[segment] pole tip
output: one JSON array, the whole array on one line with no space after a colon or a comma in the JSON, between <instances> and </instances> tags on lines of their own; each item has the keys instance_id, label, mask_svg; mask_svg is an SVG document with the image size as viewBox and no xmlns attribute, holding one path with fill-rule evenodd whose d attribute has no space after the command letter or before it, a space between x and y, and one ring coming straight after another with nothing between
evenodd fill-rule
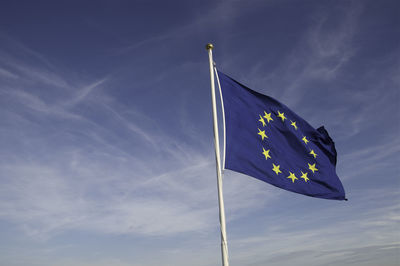
<instances>
[{"instance_id":1,"label":"pole tip","mask_svg":"<svg viewBox=\"0 0 400 266\"><path fill-rule=\"evenodd\" d=\"M212 50L214 46L212 45L214 44L208 43L206 46L207 51L208 50Z\"/></svg>"}]
</instances>

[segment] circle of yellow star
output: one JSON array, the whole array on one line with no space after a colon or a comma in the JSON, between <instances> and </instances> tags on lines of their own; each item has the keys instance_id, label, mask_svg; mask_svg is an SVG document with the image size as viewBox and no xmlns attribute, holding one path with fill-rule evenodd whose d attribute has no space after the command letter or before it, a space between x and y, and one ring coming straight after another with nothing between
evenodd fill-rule
<instances>
[{"instance_id":1,"label":"circle of yellow star","mask_svg":"<svg viewBox=\"0 0 400 266\"><path fill-rule=\"evenodd\" d=\"M302 139L305 144L308 144L309 140L305 137L307 136L303 136L303 138Z\"/></svg>"},{"instance_id":2,"label":"circle of yellow star","mask_svg":"<svg viewBox=\"0 0 400 266\"><path fill-rule=\"evenodd\" d=\"M265 139L263 138L268 138L266 134L265 135L265 131L266 130L262 131L259 129L258 128L259 131L258 136L259 134L262 138L263 141Z\"/></svg>"},{"instance_id":3,"label":"circle of yellow star","mask_svg":"<svg viewBox=\"0 0 400 266\"><path fill-rule=\"evenodd\" d=\"M273 120L271 117L271 113L266 113L268 112L264 111L264 116L263 117L268 120L266 121L269 123L270 121L274 121Z\"/></svg>"},{"instance_id":4,"label":"circle of yellow star","mask_svg":"<svg viewBox=\"0 0 400 266\"><path fill-rule=\"evenodd\" d=\"M299 179L294 175L296 174L294 174L289 171L290 174L287 178L291 179L294 184L295 180Z\"/></svg>"},{"instance_id":5,"label":"circle of yellow star","mask_svg":"<svg viewBox=\"0 0 400 266\"><path fill-rule=\"evenodd\" d=\"M314 150L311 149L310 153L308 154L311 154L315 159L317 156L317 155L314 151Z\"/></svg>"},{"instance_id":6,"label":"circle of yellow star","mask_svg":"<svg viewBox=\"0 0 400 266\"><path fill-rule=\"evenodd\" d=\"M272 166L273 164L273 169L272 169L276 174L277 175L280 173L282 173L280 169L280 165L275 165L273 162Z\"/></svg>"},{"instance_id":7,"label":"circle of yellow star","mask_svg":"<svg viewBox=\"0 0 400 266\"><path fill-rule=\"evenodd\" d=\"M266 125L265 120L264 122L263 116L262 118L260 114L260 119L257 121L260 121L262 124L264 128Z\"/></svg>"},{"instance_id":8,"label":"circle of yellow star","mask_svg":"<svg viewBox=\"0 0 400 266\"><path fill-rule=\"evenodd\" d=\"M296 131L298 128L296 124L296 121L291 121L291 125L295 128Z\"/></svg>"},{"instance_id":9,"label":"circle of yellow star","mask_svg":"<svg viewBox=\"0 0 400 266\"><path fill-rule=\"evenodd\" d=\"M301 171L302 174L300 178L303 178L306 183L309 179L307 175L308 175L308 172L304 173Z\"/></svg>"},{"instance_id":10,"label":"circle of yellow star","mask_svg":"<svg viewBox=\"0 0 400 266\"><path fill-rule=\"evenodd\" d=\"M263 153L265 157L266 160L269 160L267 159L272 157L269 155L270 150L268 149L269 150L265 150L263 147Z\"/></svg>"},{"instance_id":11,"label":"circle of yellow star","mask_svg":"<svg viewBox=\"0 0 400 266\"><path fill-rule=\"evenodd\" d=\"M315 165L315 163L311 165L312 164L308 163L309 168L314 174L316 170L317 172L318 170Z\"/></svg>"},{"instance_id":12,"label":"circle of yellow star","mask_svg":"<svg viewBox=\"0 0 400 266\"><path fill-rule=\"evenodd\" d=\"M284 113L280 113L278 110L278 118L279 116L282 120L283 123L285 119L287 119L284 115Z\"/></svg>"}]
</instances>

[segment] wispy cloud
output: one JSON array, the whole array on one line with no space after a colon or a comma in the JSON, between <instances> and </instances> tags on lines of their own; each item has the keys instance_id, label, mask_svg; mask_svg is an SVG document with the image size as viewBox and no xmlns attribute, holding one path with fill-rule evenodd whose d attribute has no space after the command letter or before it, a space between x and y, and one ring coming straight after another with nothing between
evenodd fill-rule
<instances>
[{"instance_id":1,"label":"wispy cloud","mask_svg":"<svg viewBox=\"0 0 400 266\"><path fill-rule=\"evenodd\" d=\"M7 101L2 107L5 126L1 136L13 143L18 143L17 148L5 146L1 154L6 159L1 163L0 214L1 219L12 222L34 239L45 239L72 230L84 230L102 234L124 234L168 236L190 232L201 232L213 230L217 224L217 214L215 172L212 158L208 157L209 146L198 151L184 144L173 136L166 135L161 130L151 130L142 124L150 124L151 128L158 127L151 118L131 107L127 107L115 101L107 93L107 88L112 87L113 80L110 76L87 83L70 77L55 67L49 70L42 64L43 58L27 65L11 53L3 63L19 75L19 80L2 88L0 92ZM267 194L256 185L242 178L232 180L225 188L226 197L233 199L229 202L231 220L245 214L248 207L257 201L261 209L262 203L254 197ZM56 86L65 89L62 97L56 96L52 98L48 95ZM121 134L128 131L127 138L136 146L125 146ZM40 92L32 90L25 84L36 84L43 88ZM94 112L80 112L89 105ZM253 192L237 194L237 188ZM21 135L30 142L21 142Z\"/></svg>"},{"instance_id":2,"label":"wispy cloud","mask_svg":"<svg viewBox=\"0 0 400 266\"><path fill-rule=\"evenodd\" d=\"M0 68L0 76L4 77L5 78L10 78L15 79L19 77L17 75L6 70L2 68Z\"/></svg>"},{"instance_id":3,"label":"wispy cloud","mask_svg":"<svg viewBox=\"0 0 400 266\"><path fill-rule=\"evenodd\" d=\"M274 77L285 82L279 86L285 89L277 92L279 96L289 105L293 106L299 103L303 98L311 82L318 81L332 81L354 55L357 52L352 44L352 41L357 29L358 19L362 11L362 6L349 3L349 7L338 14L342 18L336 21L335 27L329 27L331 20L328 10L321 9L319 14L314 16L315 22L311 28L304 34L304 38L299 40L299 42L283 61L281 65L275 72ZM278 76L284 77L281 80Z\"/></svg>"},{"instance_id":4,"label":"wispy cloud","mask_svg":"<svg viewBox=\"0 0 400 266\"><path fill-rule=\"evenodd\" d=\"M399 198L399 193L394 190L390 192L386 190L364 190L357 193L357 200L352 206L351 211L348 207L337 209L333 215L328 209L318 209L313 213L309 213L311 219L297 219L289 223L285 222L283 226L269 226L259 232L256 236L237 239L231 239L233 243L231 247L234 251L234 260L245 265L262 265L266 263L273 265L291 265L295 263L303 265L336 265L351 261L354 263L362 261L369 261L371 266L386 255L389 265L395 260L396 252L400 246L399 238L392 234L398 227L398 217L399 203L392 200ZM356 214L352 213L355 207L359 210ZM386 203L382 202L382 197L387 197ZM384 191L388 194L380 194ZM278 217L273 217L279 221ZM339 216L341 221L337 221Z\"/></svg>"},{"instance_id":5,"label":"wispy cloud","mask_svg":"<svg viewBox=\"0 0 400 266\"><path fill-rule=\"evenodd\" d=\"M362 176L364 174L370 173L379 169L386 169L394 166L399 170L399 166L395 166L397 161L399 157L400 147L399 149L400 140L398 139L390 140L383 144L370 145L360 149L344 154L341 159L342 164L342 168L344 173L343 179ZM385 170L382 174L387 174ZM396 171L393 168L392 171Z\"/></svg>"},{"instance_id":6,"label":"wispy cloud","mask_svg":"<svg viewBox=\"0 0 400 266\"><path fill-rule=\"evenodd\" d=\"M96 81L78 90L77 91L73 97L73 98L68 101L64 103L64 105L69 106L74 105L82 101L95 89L103 84L107 81L107 78L103 78L103 79Z\"/></svg>"}]
</instances>

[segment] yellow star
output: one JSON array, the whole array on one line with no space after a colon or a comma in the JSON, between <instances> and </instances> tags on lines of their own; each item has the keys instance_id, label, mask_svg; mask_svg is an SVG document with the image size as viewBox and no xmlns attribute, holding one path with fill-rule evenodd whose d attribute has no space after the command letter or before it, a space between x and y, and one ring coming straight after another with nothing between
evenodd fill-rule
<instances>
[{"instance_id":1,"label":"yellow star","mask_svg":"<svg viewBox=\"0 0 400 266\"><path fill-rule=\"evenodd\" d=\"M268 138L266 134L265 135L265 131L266 130L262 131L259 129L258 128L259 132L258 134L262 137L262 140L264 140L264 138Z\"/></svg>"},{"instance_id":2,"label":"yellow star","mask_svg":"<svg viewBox=\"0 0 400 266\"><path fill-rule=\"evenodd\" d=\"M267 119L268 124L270 121L274 121L273 120L271 117L271 113L266 113L266 111L264 111L264 118Z\"/></svg>"},{"instance_id":3,"label":"yellow star","mask_svg":"<svg viewBox=\"0 0 400 266\"><path fill-rule=\"evenodd\" d=\"M263 147L263 153L265 157L266 161L268 158L272 158L271 157L269 154L270 150L268 149L269 150L265 150Z\"/></svg>"},{"instance_id":4,"label":"yellow star","mask_svg":"<svg viewBox=\"0 0 400 266\"><path fill-rule=\"evenodd\" d=\"M303 178L305 181L306 183L309 179L307 175L309 174L307 173L309 172L304 173L301 171L302 174L300 178Z\"/></svg>"},{"instance_id":5,"label":"yellow star","mask_svg":"<svg viewBox=\"0 0 400 266\"><path fill-rule=\"evenodd\" d=\"M315 151L311 149L310 153L308 153L314 156L315 159L317 156L318 155L314 152Z\"/></svg>"},{"instance_id":6,"label":"yellow star","mask_svg":"<svg viewBox=\"0 0 400 266\"><path fill-rule=\"evenodd\" d=\"M284 113L280 113L278 110L278 117L280 117L284 123L285 118L286 119L287 119L284 115Z\"/></svg>"},{"instance_id":7,"label":"yellow star","mask_svg":"<svg viewBox=\"0 0 400 266\"><path fill-rule=\"evenodd\" d=\"M309 168L314 174L315 171L319 171L318 170L315 165L315 163L311 165L311 164L308 163Z\"/></svg>"},{"instance_id":8,"label":"yellow star","mask_svg":"<svg viewBox=\"0 0 400 266\"><path fill-rule=\"evenodd\" d=\"M306 145L309 141L306 137L307 136L303 136L302 140L303 140Z\"/></svg>"},{"instance_id":9,"label":"yellow star","mask_svg":"<svg viewBox=\"0 0 400 266\"><path fill-rule=\"evenodd\" d=\"M291 179L294 184L295 180L299 179L294 175L296 174L294 174L289 171L290 174L287 178Z\"/></svg>"},{"instance_id":10,"label":"yellow star","mask_svg":"<svg viewBox=\"0 0 400 266\"><path fill-rule=\"evenodd\" d=\"M295 121L291 121L291 125L295 128L296 131L298 128Z\"/></svg>"},{"instance_id":11,"label":"yellow star","mask_svg":"<svg viewBox=\"0 0 400 266\"><path fill-rule=\"evenodd\" d=\"M277 165L273 164L273 169L272 169L276 174L277 175L280 173L282 173L280 169L280 165Z\"/></svg>"},{"instance_id":12,"label":"yellow star","mask_svg":"<svg viewBox=\"0 0 400 266\"><path fill-rule=\"evenodd\" d=\"M265 120L264 122L263 116L262 118L260 114L260 119L257 121L260 121L263 125L264 128L266 125Z\"/></svg>"}]
</instances>

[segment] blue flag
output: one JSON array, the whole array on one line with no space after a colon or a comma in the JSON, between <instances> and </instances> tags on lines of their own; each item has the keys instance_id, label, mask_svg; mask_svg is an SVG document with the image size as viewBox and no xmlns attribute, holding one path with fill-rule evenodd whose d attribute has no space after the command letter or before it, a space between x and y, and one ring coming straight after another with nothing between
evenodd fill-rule
<instances>
[{"instance_id":1,"label":"blue flag","mask_svg":"<svg viewBox=\"0 0 400 266\"><path fill-rule=\"evenodd\" d=\"M329 199L345 200L345 191L335 171L337 153L334 144L327 131L322 127L315 129L286 106L271 97L261 94L250 89L222 73L218 71L222 92L226 123L226 151L225 168L233 170L253 177L283 189L313 197Z\"/></svg>"}]
</instances>

